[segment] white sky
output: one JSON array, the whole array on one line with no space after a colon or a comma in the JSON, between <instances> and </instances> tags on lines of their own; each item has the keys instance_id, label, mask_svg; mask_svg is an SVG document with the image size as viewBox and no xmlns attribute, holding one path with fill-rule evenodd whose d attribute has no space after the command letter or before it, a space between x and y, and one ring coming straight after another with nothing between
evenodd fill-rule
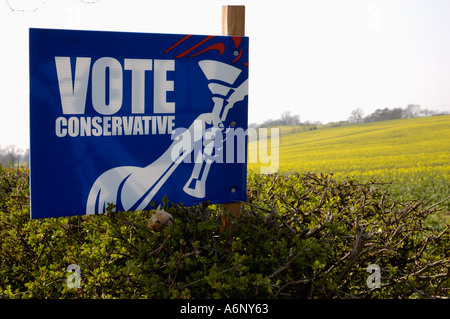
<instances>
[{"instance_id":1,"label":"white sky","mask_svg":"<svg viewBox=\"0 0 450 319\"><path fill-rule=\"evenodd\" d=\"M270 118L279 118L282 112L289 110L303 121L333 121L346 120L354 108L361 107L367 116L378 108L406 107L410 102L432 110L450 111L450 1L446 0L258 0L225 1L213 0L166 0L160 1L123 0L0 0L0 100L0 146L14 144L24 149L29 147L28 27L190 34L221 34L221 5L241 4L246 6L246 35L250 37L250 62L249 123L260 123ZM33 12L19 11L37 9Z\"/></svg>"}]
</instances>

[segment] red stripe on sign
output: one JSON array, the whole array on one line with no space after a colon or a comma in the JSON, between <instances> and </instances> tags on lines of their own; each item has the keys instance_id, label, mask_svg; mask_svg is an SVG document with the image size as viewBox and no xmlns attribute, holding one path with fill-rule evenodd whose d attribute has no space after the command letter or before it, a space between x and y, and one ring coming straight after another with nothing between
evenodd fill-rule
<instances>
[{"instance_id":1,"label":"red stripe on sign","mask_svg":"<svg viewBox=\"0 0 450 319\"><path fill-rule=\"evenodd\" d=\"M215 49L219 51L221 56L222 56L225 50L225 47L223 43L216 43L195 54L194 54L189 57L193 57L203 53L207 51Z\"/></svg>"},{"instance_id":2,"label":"red stripe on sign","mask_svg":"<svg viewBox=\"0 0 450 319\"><path fill-rule=\"evenodd\" d=\"M177 58L181 58L188 54L194 50L207 41L214 37L215 36L207 36L206 38L201 41L200 42L189 49L185 51L177 56L175 57Z\"/></svg>"},{"instance_id":3,"label":"red stripe on sign","mask_svg":"<svg viewBox=\"0 0 450 319\"><path fill-rule=\"evenodd\" d=\"M241 37L233 36L230 37L233 39L235 46L236 49L240 44L241 42Z\"/></svg>"},{"instance_id":4,"label":"red stripe on sign","mask_svg":"<svg viewBox=\"0 0 450 319\"><path fill-rule=\"evenodd\" d=\"M165 51L163 52L166 53L167 53L180 44L186 40L193 35L187 35L184 37L168 49Z\"/></svg>"}]
</instances>

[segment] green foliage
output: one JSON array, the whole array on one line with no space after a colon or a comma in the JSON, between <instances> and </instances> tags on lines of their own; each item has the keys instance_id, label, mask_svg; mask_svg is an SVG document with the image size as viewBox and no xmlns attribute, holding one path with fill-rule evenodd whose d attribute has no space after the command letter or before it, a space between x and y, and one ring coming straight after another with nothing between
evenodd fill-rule
<instances>
[{"instance_id":1,"label":"green foliage","mask_svg":"<svg viewBox=\"0 0 450 319\"><path fill-rule=\"evenodd\" d=\"M438 206L428 208L421 200L402 204L391 201L382 184L372 181L362 184L350 179L336 180L330 175L314 174L264 175L249 173L248 178L248 198L239 217L234 217L220 205L210 205L206 202L194 207L186 207L165 201L164 207L174 218L175 224L158 233L144 228L154 211L121 212L99 215L29 220L29 179L27 169L4 168L0 166L0 298L424 298L449 296L449 273L450 261L449 226L438 217ZM366 282L368 275L366 269L372 263L381 267L381 288L368 288ZM81 288L69 288L66 282L69 275L66 270L71 263L81 268ZM223 220L229 220L229 228L222 229Z\"/></svg>"}]
</instances>

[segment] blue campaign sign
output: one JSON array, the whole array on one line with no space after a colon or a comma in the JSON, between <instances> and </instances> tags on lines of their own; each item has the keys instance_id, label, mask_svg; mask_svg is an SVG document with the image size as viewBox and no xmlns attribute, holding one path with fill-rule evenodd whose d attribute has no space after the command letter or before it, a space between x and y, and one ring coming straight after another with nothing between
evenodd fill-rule
<instances>
[{"instance_id":1,"label":"blue campaign sign","mask_svg":"<svg viewBox=\"0 0 450 319\"><path fill-rule=\"evenodd\" d=\"M213 203L226 203L246 200L246 180L248 93L248 37L240 37L62 30L31 29L29 34L30 66L30 156L31 178L31 218L38 218L105 213L109 203L116 205L115 211L131 211L157 208L166 194L170 202L183 203L189 206L207 200Z\"/></svg>"}]
</instances>

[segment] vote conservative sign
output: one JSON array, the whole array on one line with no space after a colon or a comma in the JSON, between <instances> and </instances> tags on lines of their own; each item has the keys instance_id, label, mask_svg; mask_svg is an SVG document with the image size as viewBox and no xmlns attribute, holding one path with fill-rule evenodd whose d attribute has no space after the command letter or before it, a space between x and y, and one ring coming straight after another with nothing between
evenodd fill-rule
<instances>
[{"instance_id":1,"label":"vote conservative sign","mask_svg":"<svg viewBox=\"0 0 450 319\"><path fill-rule=\"evenodd\" d=\"M30 78L30 157L31 179L31 218L38 218L105 213L110 202L115 205L114 211L131 211L157 208L166 194L170 202L194 205L207 199L212 203L226 203L245 200L246 182L248 91L248 37L241 37L61 30L31 28L29 32Z\"/></svg>"}]
</instances>

